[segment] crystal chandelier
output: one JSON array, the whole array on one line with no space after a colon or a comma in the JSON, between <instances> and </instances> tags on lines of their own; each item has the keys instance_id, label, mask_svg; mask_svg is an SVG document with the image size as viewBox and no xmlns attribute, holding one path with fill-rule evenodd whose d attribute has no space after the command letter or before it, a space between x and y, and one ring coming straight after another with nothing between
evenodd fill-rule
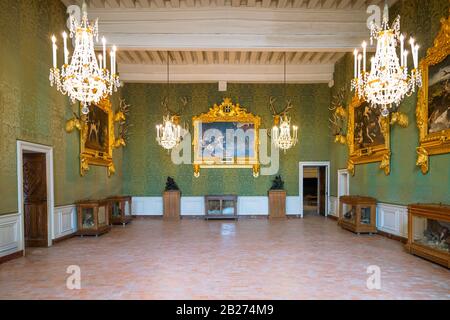
<instances>
[{"instance_id":1,"label":"crystal chandelier","mask_svg":"<svg viewBox=\"0 0 450 320\"><path fill-rule=\"evenodd\" d=\"M157 137L156 139L160 146L167 150L171 150L179 144L181 140L181 129L180 125L177 125L175 119L169 115L163 117L163 124L158 125L156 126L157 132Z\"/></svg>"},{"instance_id":2,"label":"crystal chandelier","mask_svg":"<svg viewBox=\"0 0 450 320\"><path fill-rule=\"evenodd\" d=\"M408 75L408 51L404 50L405 40L405 36L400 33L400 16L398 16L391 27L389 25L389 15L387 2L386 0L381 27L374 23L371 26L371 45L374 39L378 40L375 55L371 60L371 67L370 72L366 72L366 65L367 43L363 42L362 47L363 51L362 55L358 53L358 49L354 51L354 78L351 83L352 90L355 90L359 97L367 101L374 107L380 106L382 116L388 116L391 109L394 105L398 107L405 96L410 96L415 90L415 86L422 87L422 78L420 70L418 68L418 53L419 47L413 38L410 39L411 50L413 59L414 68ZM399 42L400 44L400 60L397 54L396 49Z\"/></svg>"},{"instance_id":3,"label":"crystal chandelier","mask_svg":"<svg viewBox=\"0 0 450 320\"><path fill-rule=\"evenodd\" d=\"M69 64L69 53L67 45L68 37L66 32L63 33L64 49L64 63L60 70L57 65L57 52L56 37L52 35L53 51L53 66L50 70L50 76L49 78L51 86L56 85L57 90L63 94L68 95L73 103L77 100L83 104L82 113L85 114L89 113L89 105L92 103L97 103L103 98L115 92L120 85L119 77L116 73L116 48L114 45L110 53L111 72L107 68L106 40L102 37L103 50L103 54L98 56L98 61L95 53L94 38L98 43L98 20L93 24L90 23L87 16L87 7L85 1L83 1L81 22L73 16L70 17L70 38L75 37L74 52Z\"/></svg>"},{"instance_id":4,"label":"crystal chandelier","mask_svg":"<svg viewBox=\"0 0 450 320\"><path fill-rule=\"evenodd\" d=\"M293 126L291 131L291 118L287 116L287 112L292 106L289 100L287 106L280 114L274 114L275 124L272 129L272 141L274 145L285 152L289 149L297 144L298 140L298 126ZM286 95L286 52L284 55L284 85L285 97ZM273 107L272 105L273 110L275 110Z\"/></svg>"},{"instance_id":5,"label":"crystal chandelier","mask_svg":"<svg viewBox=\"0 0 450 320\"><path fill-rule=\"evenodd\" d=\"M170 150L177 146L181 141L182 135L181 131L181 127L179 124L179 116L171 116L168 110L169 101L170 93L170 80L169 76L170 58L169 52L167 52L167 86L168 90L166 106L167 110L167 116L163 116L163 124L157 125L156 127L157 131L157 135L156 139L159 145L165 149Z\"/></svg>"},{"instance_id":6,"label":"crystal chandelier","mask_svg":"<svg viewBox=\"0 0 450 320\"><path fill-rule=\"evenodd\" d=\"M298 127L293 125L292 130L291 134L291 128L290 124L291 120L288 116L284 115L279 118L280 120L279 126L275 125L272 129L272 140L274 144L285 152L292 147L295 146L298 141Z\"/></svg>"}]
</instances>

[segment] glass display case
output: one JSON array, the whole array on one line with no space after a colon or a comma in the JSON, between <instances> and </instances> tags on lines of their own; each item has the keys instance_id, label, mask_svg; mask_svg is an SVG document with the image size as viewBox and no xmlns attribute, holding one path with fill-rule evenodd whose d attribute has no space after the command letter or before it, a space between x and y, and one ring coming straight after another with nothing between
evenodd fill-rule
<instances>
[{"instance_id":1,"label":"glass display case","mask_svg":"<svg viewBox=\"0 0 450 320\"><path fill-rule=\"evenodd\" d=\"M408 225L408 242L406 247L409 252L435 262L444 266L450 269L450 206L438 204L415 204L408 207L409 214Z\"/></svg>"},{"instance_id":2,"label":"glass display case","mask_svg":"<svg viewBox=\"0 0 450 320\"><path fill-rule=\"evenodd\" d=\"M205 215L206 219L237 219L237 196L233 195L227 195L223 196L205 196Z\"/></svg>"},{"instance_id":3,"label":"glass display case","mask_svg":"<svg viewBox=\"0 0 450 320\"><path fill-rule=\"evenodd\" d=\"M362 233L368 233L372 234L377 232L376 223L376 199L370 197L354 196L342 196L339 200L339 225L346 229L359 234Z\"/></svg>"},{"instance_id":4,"label":"glass display case","mask_svg":"<svg viewBox=\"0 0 450 320\"><path fill-rule=\"evenodd\" d=\"M96 201L98 200L88 200L88 201L77 202L77 207L78 229L77 234L81 236L88 235L93 235L97 236L107 232L110 230L108 208L108 202L104 200Z\"/></svg>"},{"instance_id":5,"label":"glass display case","mask_svg":"<svg viewBox=\"0 0 450 320\"><path fill-rule=\"evenodd\" d=\"M115 196L107 199L108 203L108 207L109 213L110 223L114 225L122 225L124 226L132 220L131 207L132 209L132 198L129 196Z\"/></svg>"}]
</instances>

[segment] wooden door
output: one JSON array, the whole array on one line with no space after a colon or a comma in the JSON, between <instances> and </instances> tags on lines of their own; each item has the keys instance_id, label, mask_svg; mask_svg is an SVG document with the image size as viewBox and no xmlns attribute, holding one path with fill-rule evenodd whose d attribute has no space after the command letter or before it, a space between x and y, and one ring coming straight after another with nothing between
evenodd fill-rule
<instances>
[{"instance_id":1,"label":"wooden door","mask_svg":"<svg viewBox=\"0 0 450 320\"><path fill-rule=\"evenodd\" d=\"M25 240L25 245L31 247L48 247L48 230L47 207L47 193L46 170L46 158L45 154L39 153L23 153L23 181L24 203Z\"/></svg>"},{"instance_id":2,"label":"wooden door","mask_svg":"<svg viewBox=\"0 0 450 320\"><path fill-rule=\"evenodd\" d=\"M318 167L318 211L320 215L324 215L325 217L326 209L326 195L327 197L326 190L326 167L324 166L320 166L322 167Z\"/></svg>"}]
</instances>

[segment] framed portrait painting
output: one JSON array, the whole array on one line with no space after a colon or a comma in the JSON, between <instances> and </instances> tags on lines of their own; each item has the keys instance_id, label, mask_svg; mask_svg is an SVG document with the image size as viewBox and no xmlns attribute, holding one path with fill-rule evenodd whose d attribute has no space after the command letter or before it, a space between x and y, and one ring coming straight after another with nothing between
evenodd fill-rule
<instances>
[{"instance_id":1,"label":"framed portrait painting","mask_svg":"<svg viewBox=\"0 0 450 320\"><path fill-rule=\"evenodd\" d=\"M80 152L80 172L83 177L88 170L90 165L104 166L108 168L108 175L111 175L115 171L112 159L113 145L115 140L114 133L113 115L111 103L108 99L103 99L97 104L91 104L89 107L89 113L84 116L84 120L81 127Z\"/></svg>"},{"instance_id":2,"label":"framed portrait painting","mask_svg":"<svg viewBox=\"0 0 450 320\"><path fill-rule=\"evenodd\" d=\"M422 73L423 81L423 85L419 92L416 113L417 125L419 129L419 140L420 145L417 149L417 165L420 166L423 174L429 173L429 156L446 153L450 153L450 17L441 21L442 27L434 42L434 46L427 51L427 56L421 61L420 66Z\"/></svg>"},{"instance_id":3,"label":"framed portrait painting","mask_svg":"<svg viewBox=\"0 0 450 320\"><path fill-rule=\"evenodd\" d=\"M383 169L386 175L390 175L390 126L388 117L383 117L377 109L371 107L369 103L355 96L352 101L349 108L349 116L347 141L349 149L348 170L354 175L354 165L377 162L381 162L380 169Z\"/></svg>"}]
</instances>

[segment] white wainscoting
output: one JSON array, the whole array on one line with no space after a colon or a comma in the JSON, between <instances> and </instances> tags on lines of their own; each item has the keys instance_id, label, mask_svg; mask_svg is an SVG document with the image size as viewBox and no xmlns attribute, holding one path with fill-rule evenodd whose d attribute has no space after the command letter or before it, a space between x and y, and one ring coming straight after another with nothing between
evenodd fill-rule
<instances>
[{"instance_id":1,"label":"white wainscoting","mask_svg":"<svg viewBox=\"0 0 450 320\"><path fill-rule=\"evenodd\" d=\"M12 254L19 251L23 249L22 240L21 229L20 216L18 212L14 214L2 215L0 217L0 257Z\"/></svg>"},{"instance_id":2,"label":"white wainscoting","mask_svg":"<svg viewBox=\"0 0 450 320\"><path fill-rule=\"evenodd\" d=\"M391 234L406 238L408 237L408 210L406 206L395 205L383 203L378 203L377 208L377 228L382 231Z\"/></svg>"},{"instance_id":3,"label":"white wainscoting","mask_svg":"<svg viewBox=\"0 0 450 320\"><path fill-rule=\"evenodd\" d=\"M163 212L163 201L162 197L132 197L132 215L158 216L162 216Z\"/></svg>"},{"instance_id":4,"label":"white wainscoting","mask_svg":"<svg viewBox=\"0 0 450 320\"><path fill-rule=\"evenodd\" d=\"M338 199L338 198L334 196L330 196L329 199L330 204L329 208L329 215L331 215L337 217L339 216Z\"/></svg>"},{"instance_id":5,"label":"white wainscoting","mask_svg":"<svg viewBox=\"0 0 450 320\"><path fill-rule=\"evenodd\" d=\"M268 196L242 196L238 198L238 215L268 215ZM133 215L156 216L161 216L163 213L163 201L162 197L133 197L132 203ZM181 197L181 215L186 216L195 216L204 215L204 197ZM289 196L286 203L288 215L300 215L300 206L299 197L293 196Z\"/></svg>"},{"instance_id":6,"label":"white wainscoting","mask_svg":"<svg viewBox=\"0 0 450 320\"><path fill-rule=\"evenodd\" d=\"M300 198L297 196L287 196L286 203L286 214L289 215L301 215L300 210Z\"/></svg>"},{"instance_id":7,"label":"white wainscoting","mask_svg":"<svg viewBox=\"0 0 450 320\"><path fill-rule=\"evenodd\" d=\"M268 215L268 196L243 196L238 198L238 215Z\"/></svg>"},{"instance_id":8,"label":"white wainscoting","mask_svg":"<svg viewBox=\"0 0 450 320\"><path fill-rule=\"evenodd\" d=\"M77 214L75 205L71 205L67 206L55 207L53 212L52 223L53 228L52 233L52 239L56 239L75 233L77 230Z\"/></svg>"},{"instance_id":9,"label":"white wainscoting","mask_svg":"<svg viewBox=\"0 0 450 320\"><path fill-rule=\"evenodd\" d=\"M181 197L181 215L184 216L193 216L204 215L205 207L204 201L204 197Z\"/></svg>"}]
</instances>

